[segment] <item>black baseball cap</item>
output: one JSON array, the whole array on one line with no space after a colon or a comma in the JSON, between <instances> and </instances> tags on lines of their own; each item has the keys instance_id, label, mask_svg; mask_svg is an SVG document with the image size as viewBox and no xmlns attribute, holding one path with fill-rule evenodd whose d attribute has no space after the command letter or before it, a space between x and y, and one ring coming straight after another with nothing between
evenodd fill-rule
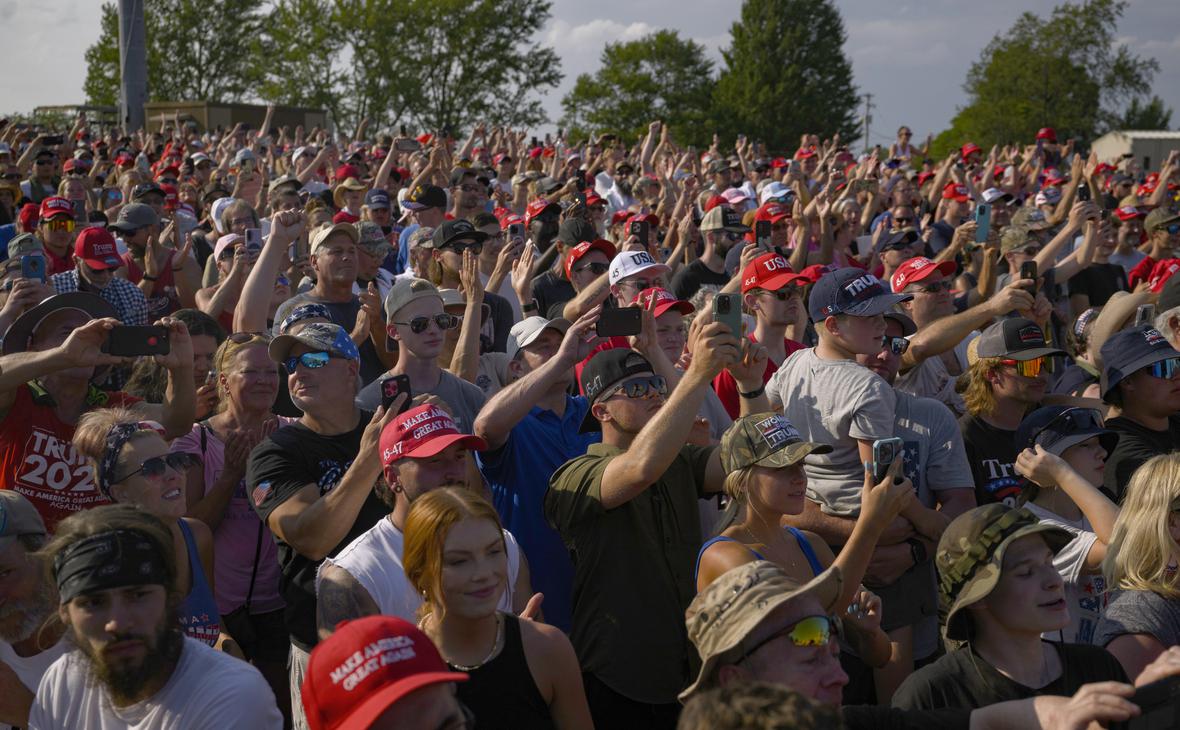
<instances>
[{"instance_id":1,"label":"black baseball cap","mask_svg":"<svg viewBox=\"0 0 1180 730\"><path fill-rule=\"evenodd\" d=\"M1038 444L1051 453L1060 456L1070 447L1097 436L1102 447L1110 455L1119 439L1118 433L1104 427L1096 410L1087 408L1060 406L1044 406L1033 411L1023 419L1016 431L1015 444L1020 451Z\"/></svg>"},{"instance_id":2,"label":"black baseball cap","mask_svg":"<svg viewBox=\"0 0 1180 730\"><path fill-rule=\"evenodd\" d=\"M588 401L592 403L608 388L634 375L653 373L653 368L649 361L641 354L628 348L613 348L596 353L583 368L581 375L581 384L583 392Z\"/></svg>"},{"instance_id":3,"label":"black baseball cap","mask_svg":"<svg viewBox=\"0 0 1180 730\"><path fill-rule=\"evenodd\" d=\"M584 218L568 218L560 224L559 230L556 240L571 248L584 241L594 241L600 237L592 224ZM1180 277L1176 277L1179 281Z\"/></svg>"},{"instance_id":4,"label":"black baseball cap","mask_svg":"<svg viewBox=\"0 0 1180 730\"><path fill-rule=\"evenodd\" d=\"M160 186L154 182L149 182L134 186L131 197L133 201L137 201L141 200L147 196L153 194L158 194L162 199L166 197L164 192Z\"/></svg>"},{"instance_id":5,"label":"black baseball cap","mask_svg":"<svg viewBox=\"0 0 1180 730\"><path fill-rule=\"evenodd\" d=\"M1002 358L1020 361L1032 360L1042 356L1067 354L1063 351L1049 346L1045 339L1044 333L1039 325L1025 318L1013 317L992 324L982 331L974 346L976 355L980 358Z\"/></svg>"},{"instance_id":6,"label":"black baseball cap","mask_svg":"<svg viewBox=\"0 0 1180 730\"><path fill-rule=\"evenodd\" d=\"M1105 401L1118 383L1143 368L1164 360L1180 357L1179 353L1158 330L1150 326L1145 325L1135 328L1121 331L1111 336L1101 347L1101 358L1104 365L1101 377L1101 397Z\"/></svg>"},{"instance_id":7,"label":"black baseball cap","mask_svg":"<svg viewBox=\"0 0 1180 730\"><path fill-rule=\"evenodd\" d=\"M473 224L465 219L446 220L435 229L432 238L433 248L440 249L452 243L460 241L482 242L488 238L488 234L476 229Z\"/></svg>"},{"instance_id":8,"label":"black baseball cap","mask_svg":"<svg viewBox=\"0 0 1180 730\"><path fill-rule=\"evenodd\" d=\"M909 227L900 229L890 230L882 240L880 247L882 251L907 247L918 241L920 237L915 228Z\"/></svg>"},{"instance_id":9,"label":"black baseball cap","mask_svg":"<svg viewBox=\"0 0 1180 730\"><path fill-rule=\"evenodd\" d=\"M813 321L818 323L830 316L841 314L856 316L875 316L891 310L897 303L913 299L913 294L893 294L881 280L860 268L844 267L825 275L813 286L809 300L809 313Z\"/></svg>"},{"instance_id":10,"label":"black baseball cap","mask_svg":"<svg viewBox=\"0 0 1180 730\"><path fill-rule=\"evenodd\" d=\"M412 189L405 197L401 206L409 210L419 210L425 208L446 208L447 200L445 191L438 186L421 184Z\"/></svg>"}]
</instances>

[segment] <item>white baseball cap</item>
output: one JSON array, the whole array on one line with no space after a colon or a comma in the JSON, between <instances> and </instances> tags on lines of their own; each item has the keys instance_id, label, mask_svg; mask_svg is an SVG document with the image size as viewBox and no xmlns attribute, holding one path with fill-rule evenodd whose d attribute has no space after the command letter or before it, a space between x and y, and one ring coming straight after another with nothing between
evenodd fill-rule
<instances>
[{"instance_id":1,"label":"white baseball cap","mask_svg":"<svg viewBox=\"0 0 1180 730\"><path fill-rule=\"evenodd\" d=\"M550 320L540 316L531 316L515 324L510 330L506 345L506 353L510 359L515 357L516 353L522 348L527 346L536 340L545 329L552 329L564 335L571 325L569 321L563 318L555 318Z\"/></svg>"},{"instance_id":2,"label":"white baseball cap","mask_svg":"<svg viewBox=\"0 0 1180 730\"><path fill-rule=\"evenodd\" d=\"M759 200L760 204L764 204L769 201L785 198L793 194L791 188L778 181L773 181L761 188L759 192Z\"/></svg>"},{"instance_id":3,"label":"white baseball cap","mask_svg":"<svg viewBox=\"0 0 1180 730\"><path fill-rule=\"evenodd\" d=\"M611 262L608 277L609 283L613 285L626 278L648 270L657 269L656 273L668 274L672 271L667 265L655 261L647 251L641 250L637 251L624 251L617 254Z\"/></svg>"}]
</instances>

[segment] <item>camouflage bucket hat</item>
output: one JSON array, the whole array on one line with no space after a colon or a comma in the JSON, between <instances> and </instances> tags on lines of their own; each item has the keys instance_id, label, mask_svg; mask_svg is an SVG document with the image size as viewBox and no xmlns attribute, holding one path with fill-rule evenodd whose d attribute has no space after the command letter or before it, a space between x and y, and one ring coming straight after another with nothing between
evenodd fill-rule
<instances>
[{"instance_id":1,"label":"camouflage bucket hat","mask_svg":"<svg viewBox=\"0 0 1180 730\"><path fill-rule=\"evenodd\" d=\"M1007 547L1019 538L1034 534L1042 534L1053 553L1057 553L1072 540L1072 535L1064 529L1039 521L1033 513L1023 508L1014 509L998 503L975 508L964 513L952 521L940 539L936 559L939 581L940 602L946 613L944 635L950 641L965 641L969 639L968 622L961 610L987 597L998 583L1002 570L1003 558Z\"/></svg>"},{"instance_id":2,"label":"camouflage bucket hat","mask_svg":"<svg viewBox=\"0 0 1180 730\"><path fill-rule=\"evenodd\" d=\"M831 446L803 440L800 434L786 417L773 412L766 412L742 417L736 420L722 436L720 444L720 457L724 472L729 473L755 465L773 468L780 468L796 464L812 453L824 454L833 451Z\"/></svg>"}]
</instances>

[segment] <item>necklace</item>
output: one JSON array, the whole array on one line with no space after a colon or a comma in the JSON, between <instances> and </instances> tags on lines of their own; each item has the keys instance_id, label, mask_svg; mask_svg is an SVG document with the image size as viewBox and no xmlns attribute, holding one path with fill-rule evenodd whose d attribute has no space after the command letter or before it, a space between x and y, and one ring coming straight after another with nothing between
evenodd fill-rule
<instances>
[{"instance_id":1,"label":"necklace","mask_svg":"<svg viewBox=\"0 0 1180 730\"><path fill-rule=\"evenodd\" d=\"M501 616L498 612L496 616L497 624L497 628L494 642L489 652L484 659L477 663L472 665L464 665L450 660L444 657L451 666L457 670L465 672L470 672L480 668L492 660L502 647L503 637L503 630L504 624ZM427 620L431 614L427 614L419 623L419 627L425 631L425 625Z\"/></svg>"}]
</instances>

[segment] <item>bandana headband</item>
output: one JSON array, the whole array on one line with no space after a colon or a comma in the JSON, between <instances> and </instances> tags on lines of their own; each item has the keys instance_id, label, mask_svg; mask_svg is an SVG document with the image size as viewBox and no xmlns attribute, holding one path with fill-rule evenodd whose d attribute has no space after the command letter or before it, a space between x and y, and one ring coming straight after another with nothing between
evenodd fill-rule
<instances>
[{"instance_id":1,"label":"bandana headband","mask_svg":"<svg viewBox=\"0 0 1180 730\"><path fill-rule=\"evenodd\" d=\"M80 595L105 590L135 585L155 584L167 586L169 582L168 573L159 548L146 534L135 530L118 529L90 536L71 544L54 558L54 570L61 605Z\"/></svg>"},{"instance_id":2,"label":"bandana headband","mask_svg":"<svg viewBox=\"0 0 1180 730\"><path fill-rule=\"evenodd\" d=\"M122 448L137 434L143 432L154 432L164 438L165 430L157 421L140 421L114 424L107 432L103 457L99 465L97 480L100 489L104 496L111 500L111 486L115 483L113 477Z\"/></svg>"}]
</instances>

